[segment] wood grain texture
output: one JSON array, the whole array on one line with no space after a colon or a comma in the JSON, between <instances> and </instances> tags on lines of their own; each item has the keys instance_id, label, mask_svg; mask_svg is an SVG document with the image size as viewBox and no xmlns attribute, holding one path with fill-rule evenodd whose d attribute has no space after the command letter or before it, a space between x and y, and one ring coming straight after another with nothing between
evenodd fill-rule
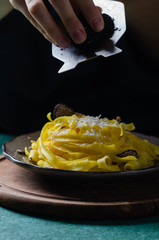
<instances>
[{"instance_id":1,"label":"wood grain texture","mask_svg":"<svg viewBox=\"0 0 159 240\"><path fill-rule=\"evenodd\" d=\"M155 215L159 213L159 177L155 176L150 179L146 179L117 184L114 183L91 185L91 183L87 184L58 182L52 178L47 178L16 165L8 160L1 157L0 164L0 205L19 212L38 216L58 218L62 219L91 220L125 219L130 218L135 218Z\"/></svg>"}]
</instances>

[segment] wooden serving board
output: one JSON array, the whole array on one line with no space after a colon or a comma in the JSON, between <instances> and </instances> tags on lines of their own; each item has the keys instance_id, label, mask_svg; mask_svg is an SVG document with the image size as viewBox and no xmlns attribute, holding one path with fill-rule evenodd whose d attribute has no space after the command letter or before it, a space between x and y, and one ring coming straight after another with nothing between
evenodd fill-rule
<instances>
[{"instance_id":1,"label":"wooden serving board","mask_svg":"<svg viewBox=\"0 0 159 240\"><path fill-rule=\"evenodd\" d=\"M154 215L159 214L159 176L152 177L146 181L144 179L139 181L122 183L117 184L113 183L103 184L87 184L60 182L62 183L57 182L53 179L42 176L21 167L13 163L1 156L0 159L0 205L19 212L38 216L49 217L64 219L89 220L102 220L119 219L134 218Z\"/></svg>"}]
</instances>

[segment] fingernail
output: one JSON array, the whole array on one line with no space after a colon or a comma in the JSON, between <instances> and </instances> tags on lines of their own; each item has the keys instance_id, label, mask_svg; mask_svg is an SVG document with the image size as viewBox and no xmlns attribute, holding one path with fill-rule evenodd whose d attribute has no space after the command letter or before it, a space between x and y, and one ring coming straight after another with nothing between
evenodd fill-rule
<instances>
[{"instance_id":1,"label":"fingernail","mask_svg":"<svg viewBox=\"0 0 159 240\"><path fill-rule=\"evenodd\" d=\"M65 38L63 37L58 40L58 44L63 48L67 48L70 47L70 42Z\"/></svg>"},{"instance_id":2,"label":"fingernail","mask_svg":"<svg viewBox=\"0 0 159 240\"><path fill-rule=\"evenodd\" d=\"M76 43L80 43L84 42L84 41L86 37L83 31L79 29L78 29L74 31L73 34L73 38Z\"/></svg>"},{"instance_id":3,"label":"fingernail","mask_svg":"<svg viewBox=\"0 0 159 240\"><path fill-rule=\"evenodd\" d=\"M104 26L104 24L99 18L95 18L92 22L92 26L95 31L99 32L103 30Z\"/></svg>"}]
</instances>

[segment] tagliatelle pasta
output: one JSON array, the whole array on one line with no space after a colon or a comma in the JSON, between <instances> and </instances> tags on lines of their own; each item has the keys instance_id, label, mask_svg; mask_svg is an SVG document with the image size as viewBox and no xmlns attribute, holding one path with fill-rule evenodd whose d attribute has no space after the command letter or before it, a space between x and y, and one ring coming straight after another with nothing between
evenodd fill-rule
<instances>
[{"instance_id":1,"label":"tagliatelle pasta","mask_svg":"<svg viewBox=\"0 0 159 240\"><path fill-rule=\"evenodd\" d=\"M135 129L133 122L129 124L122 123L116 120L111 120L104 118L80 115L76 115L59 117L54 120L51 119L51 112L48 115L49 122L45 124L37 141L32 141L30 151L25 147L25 153L27 157L32 163L42 167L58 169L81 171L104 172L108 172L134 170L146 168L154 166L155 161L159 161L159 147L139 138L130 132Z\"/></svg>"}]
</instances>

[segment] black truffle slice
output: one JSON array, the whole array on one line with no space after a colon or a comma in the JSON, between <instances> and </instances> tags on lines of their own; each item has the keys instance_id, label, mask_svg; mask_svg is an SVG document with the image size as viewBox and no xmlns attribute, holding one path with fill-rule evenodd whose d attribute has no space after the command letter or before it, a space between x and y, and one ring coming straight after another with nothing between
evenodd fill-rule
<instances>
[{"instance_id":1,"label":"black truffle slice","mask_svg":"<svg viewBox=\"0 0 159 240\"><path fill-rule=\"evenodd\" d=\"M122 158L125 157L129 156L133 156L137 158L138 158L138 153L134 150L128 150L124 151L124 152L117 155L117 156Z\"/></svg>"},{"instance_id":2,"label":"black truffle slice","mask_svg":"<svg viewBox=\"0 0 159 240\"><path fill-rule=\"evenodd\" d=\"M53 112L53 119L63 116L72 116L74 114L74 110L64 104L58 104L54 107Z\"/></svg>"},{"instance_id":3,"label":"black truffle slice","mask_svg":"<svg viewBox=\"0 0 159 240\"><path fill-rule=\"evenodd\" d=\"M83 25L87 34L87 38L85 42L81 44L76 44L76 43L72 41L73 46L75 46L77 48L84 49L91 48L95 47L97 43L106 39L110 39L113 36L115 28L114 22L112 18L108 15L106 14L102 14L102 15L105 25L104 29L100 32L94 32L93 30L86 21L83 16L80 16L79 19Z\"/></svg>"}]
</instances>

